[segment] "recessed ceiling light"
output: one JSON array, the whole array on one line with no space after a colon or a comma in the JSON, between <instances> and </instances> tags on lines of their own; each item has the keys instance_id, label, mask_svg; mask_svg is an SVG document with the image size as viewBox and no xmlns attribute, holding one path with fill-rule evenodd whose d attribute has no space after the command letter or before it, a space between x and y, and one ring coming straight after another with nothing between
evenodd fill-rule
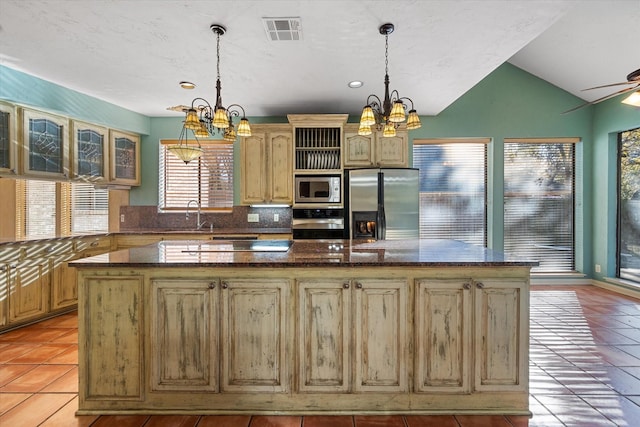
<instances>
[{"instance_id":1,"label":"recessed ceiling light","mask_svg":"<svg viewBox=\"0 0 640 427\"><path fill-rule=\"evenodd\" d=\"M355 80L348 83L348 86L351 88L359 88L363 86L363 83L364 82Z\"/></svg>"},{"instance_id":2,"label":"recessed ceiling light","mask_svg":"<svg viewBox=\"0 0 640 427\"><path fill-rule=\"evenodd\" d=\"M193 89L197 86L194 83L186 81L182 81L178 84L184 89Z\"/></svg>"}]
</instances>

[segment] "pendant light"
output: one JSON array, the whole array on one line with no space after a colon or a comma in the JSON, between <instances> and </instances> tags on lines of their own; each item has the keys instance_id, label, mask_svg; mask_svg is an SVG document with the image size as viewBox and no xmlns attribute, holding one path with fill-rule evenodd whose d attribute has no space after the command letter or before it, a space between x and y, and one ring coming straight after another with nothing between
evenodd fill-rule
<instances>
[{"instance_id":1,"label":"pendant light","mask_svg":"<svg viewBox=\"0 0 640 427\"><path fill-rule=\"evenodd\" d=\"M382 102L379 97L374 94L369 95L367 99L367 105L363 108L361 116L358 134L363 136L370 135L372 131L371 127L374 126L378 130L383 132L383 137L392 137L396 135L396 130L403 121L407 120L407 130L414 130L421 127L420 119L413 105L413 101L407 97L400 97L396 89L390 92L389 87L388 62L388 37L394 30L394 25L390 23L386 23L379 27L379 33L385 36L385 77L384 82L385 90L384 99ZM410 103L410 109L407 119L405 102Z\"/></svg>"}]
</instances>

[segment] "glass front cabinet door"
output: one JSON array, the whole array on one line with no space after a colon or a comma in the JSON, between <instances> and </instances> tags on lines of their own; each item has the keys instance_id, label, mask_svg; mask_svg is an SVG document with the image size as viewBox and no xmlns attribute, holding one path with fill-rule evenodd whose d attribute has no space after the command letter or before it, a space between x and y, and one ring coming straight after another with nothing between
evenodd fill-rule
<instances>
[{"instance_id":1,"label":"glass front cabinet door","mask_svg":"<svg viewBox=\"0 0 640 427\"><path fill-rule=\"evenodd\" d=\"M22 116L23 162L23 170L25 174L61 178L69 178L69 119L34 110L22 109Z\"/></svg>"},{"instance_id":2,"label":"glass front cabinet door","mask_svg":"<svg viewBox=\"0 0 640 427\"><path fill-rule=\"evenodd\" d=\"M73 121L72 126L73 127L72 136L73 156L72 163L73 177L81 181L96 182L104 182L108 180L107 172L108 158L108 129L102 127L77 121Z\"/></svg>"},{"instance_id":3,"label":"glass front cabinet door","mask_svg":"<svg viewBox=\"0 0 640 427\"><path fill-rule=\"evenodd\" d=\"M112 130L110 133L111 159L111 169L110 182L118 184L129 185L140 185L140 139L138 135L131 134Z\"/></svg>"},{"instance_id":4,"label":"glass front cabinet door","mask_svg":"<svg viewBox=\"0 0 640 427\"><path fill-rule=\"evenodd\" d=\"M14 107L8 104L0 103L0 174L8 174L12 175L17 173L16 169L17 165L17 149L16 126L16 112Z\"/></svg>"}]
</instances>

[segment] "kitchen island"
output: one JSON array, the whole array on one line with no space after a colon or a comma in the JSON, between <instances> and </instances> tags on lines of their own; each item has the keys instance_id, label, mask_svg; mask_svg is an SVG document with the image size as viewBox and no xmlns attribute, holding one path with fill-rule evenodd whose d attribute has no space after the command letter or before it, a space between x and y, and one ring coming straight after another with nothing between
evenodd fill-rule
<instances>
[{"instance_id":1,"label":"kitchen island","mask_svg":"<svg viewBox=\"0 0 640 427\"><path fill-rule=\"evenodd\" d=\"M477 246L446 240L410 240L378 241L320 240L312 241L170 241L112 252L71 262L78 270L79 298L79 414L185 413L204 414L325 414L422 413L528 414L529 273L535 262L507 259L503 254Z\"/></svg>"}]
</instances>

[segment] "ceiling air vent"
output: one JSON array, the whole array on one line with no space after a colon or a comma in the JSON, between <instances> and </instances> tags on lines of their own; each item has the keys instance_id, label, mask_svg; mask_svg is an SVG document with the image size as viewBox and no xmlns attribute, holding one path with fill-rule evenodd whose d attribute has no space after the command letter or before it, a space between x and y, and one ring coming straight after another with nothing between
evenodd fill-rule
<instances>
[{"instance_id":1,"label":"ceiling air vent","mask_svg":"<svg viewBox=\"0 0 640 427\"><path fill-rule=\"evenodd\" d=\"M272 41L288 41L292 40L295 41L302 40L302 35L301 22L299 17L292 17L270 18L263 17L262 19L268 39Z\"/></svg>"}]
</instances>

